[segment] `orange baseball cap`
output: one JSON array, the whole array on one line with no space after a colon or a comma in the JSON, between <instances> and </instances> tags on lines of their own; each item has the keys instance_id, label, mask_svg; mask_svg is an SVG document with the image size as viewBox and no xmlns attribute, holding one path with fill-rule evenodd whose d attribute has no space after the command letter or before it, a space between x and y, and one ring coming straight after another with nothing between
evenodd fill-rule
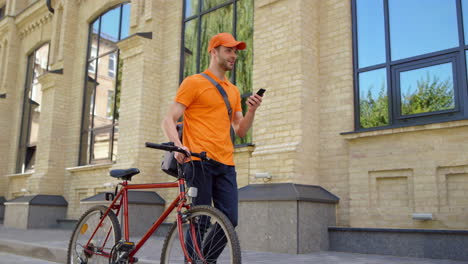
<instances>
[{"instance_id":1,"label":"orange baseball cap","mask_svg":"<svg viewBox=\"0 0 468 264\"><path fill-rule=\"evenodd\" d=\"M235 39L231 34L227 33L219 33L214 36L211 39L208 46L208 52L209 52L214 48L219 47L217 46L233 47L237 47L238 50L242 50L246 48L246 44L245 42L237 41Z\"/></svg>"}]
</instances>

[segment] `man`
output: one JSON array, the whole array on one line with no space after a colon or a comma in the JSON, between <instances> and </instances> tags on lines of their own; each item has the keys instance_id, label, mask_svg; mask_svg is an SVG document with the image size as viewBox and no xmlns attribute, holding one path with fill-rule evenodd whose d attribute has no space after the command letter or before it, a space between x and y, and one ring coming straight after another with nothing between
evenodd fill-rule
<instances>
[{"instance_id":1,"label":"man","mask_svg":"<svg viewBox=\"0 0 468 264\"><path fill-rule=\"evenodd\" d=\"M233 112L231 118L229 117L227 107L218 89L204 76L197 74L187 77L181 84L174 101L162 123L163 130L168 138L178 146L188 151L197 152L207 152L207 156L217 162L202 162L198 160L194 161L194 166L185 166L185 172L189 185L198 188L198 196L192 199L193 205L209 205L213 202L214 206L220 210L229 218L233 225L237 227L238 215L238 200L236 174L233 156L234 147L231 140L230 131L231 124L237 136L244 137L252 125L256 111L263 99L258 95L253 95L247 100L248 110L244 117L242 112L240 94L237 88L225 77L225 73L233 69L237 56L237 51L245 49L246 43L235 40L230 33L219 33L211 38L208 48L210 59L209 68L203 72L220 84L226 93ZM183 114L183 143L179 140L176 128L176 123ZM191 158L176 152L175 157L179 163L187 162ZM194 169L195 177L191 177Z\"/></svg>"}]
</instances>

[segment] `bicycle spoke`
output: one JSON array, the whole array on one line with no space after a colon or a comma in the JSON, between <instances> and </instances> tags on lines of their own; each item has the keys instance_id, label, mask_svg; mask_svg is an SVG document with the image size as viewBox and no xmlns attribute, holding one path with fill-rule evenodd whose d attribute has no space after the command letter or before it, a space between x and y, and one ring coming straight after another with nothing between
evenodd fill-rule
<instances>
[{"instance_id":1,"label":"bicycle spoke","mask_svg":"<svg viewBox=\"0 0 468 264\"><path fill-rule=\"evenodd\" d=\"M220 264L227 263L235 264L240 263L240 249L237 238L235 235L234 229L227 218L214 208L205 206L198 206L189 213L188 221L184 225L183 231L184 239L184 245L191 258L194 263L216 263ZM183 263L185 259L181 246L177 229L175 225L169 232L163 247L163 251L161 263ZM220 218L219 213L225 218ZM233 247L232 243L236 243L236 246ZM228 235L227 230L231 230Z\"/></svg>"},{"instance_id":2,"label":"bicycle spoke","mask_svg":"<svg viewBox=\"0 0 468 264\"><path fill-rule=\"evenodd\" d=\"M120 239L120 228L118 225L118 221L114 213L111 212L102 219L107 208L103 206L98 206L90 209L80 219L75 230L74 231L70 242L68 256L68 263L100 263L105 264L109 263L110 252L115 243Z\"/></svg>"}]
</instances>

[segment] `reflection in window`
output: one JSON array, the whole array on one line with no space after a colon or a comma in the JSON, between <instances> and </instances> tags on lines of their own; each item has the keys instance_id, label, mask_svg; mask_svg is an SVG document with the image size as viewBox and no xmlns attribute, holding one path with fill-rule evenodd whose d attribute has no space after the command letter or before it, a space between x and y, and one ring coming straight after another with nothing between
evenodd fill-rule
<instances>
[{"instance_id":1,"label":"reflection in window","mask_svg":"<svg viewBox=\"0 0 468 264\"><path fill-rule=\"evenodd\" d=\"M208 45L211 37L221 32L228 32L232 33L233 29L233 5L228 5L206 14L201 17L201 38L200 42L201 46L200 55L200 70L202 71L209 67L209 62ZM227 78L230 78L231 71L226 73ZM242 51L237 52L242 54Z\"/></svg>"},{"instance_id":2,"label":"reflection in window","mask_svg":"<svg viewBox=\"0 0 468 264\"><path fill-rule=\"evenodd\" d=\"M115 95L114 91L109 90L108 92L107 103L107 112L106 116L108 119L112 119L114 114L114 107Z\"/></svg>"},{"instance_id":3,"label":"reflection in window","mask_svg":"<svg viewBox=\"0 0 468 264\"><path fill-rule=\"evenodd\" d=\"M231 2L228 0L203 0L202 9L204 11L214 8L215 8L227 2Z\"/></svg>"},{"instance_id":4,"label":"reflection in window","mask_svg":"<svg viewBox=\"0 0 468 264\"><path fill-rule=\"evenodd\" d=\"M110 55L109 53L108 69L108 73L109 77L113 77L115 76L116 62L116 53L111 53Z\"/></svg>"},{"instance_id":5,"label":"reflection in window","mask_svg":"<svg viewBox=\"0 0 468 264\"><path fill-rule=\"evenodd\" d=\"M189 21L185 23L184 53L183 54L185 63L183 72L184 74L184 78L197 73L197 64L198 44L198 20L194 19Z\"/></svg>"},{"instance_id":6,"label":"reflection in window","mask_svg":"<svg viewBox=\"0 0 468 264\"><path fill-rule=\"evenodd\" d=\"M95 73L96 69L96 60L93 59L97 57L97 46L92 46L91 50L91 54L90 59L92 59L92 60L89 64L88 71L91 73Z\"/></svg>"},{"instance_id":7,"label":"reflection in window","mask_svg":"<svg viewBox=\"0 0 468 264\"><path fill-rule=\"evenodd\" d=\"M357 8L357 26L358 48L359 53L358 62L360 69L368 66L380 64L385 62L385 38L384 13L383 0L356 0Z\"/></svg>"},{"instance_id":8,"label":"reflection in window","mask_svg":"<svg viewBox=\"0 0 468 264\"><path fill-rule=\"evenodd\" d=\"M388 125L389 118L388 115L388 102L386 73L384 69L379 69L359 74L359 82L360 92L359 96L360 104L360 123L361 127L365 128Z\"/></svg>"},{"instance_id":9,"label":"reflection in window","mask_svg":"<svg viewBox=\"0 0 468 264\"><path fill-rule=\"evenodd\" d=\"M238 40L246 42L247 46L245 50L239 51L234 71L226 73L226 76L239 88L242 98L242 109L246 111L245 99L252 93L253 39L253 0L184 0L184 6L185 14L183 38L184 40L184 46L182 52L181 68L182 72L181 80L186 77L204 71L209 65L209 55L207 49L208 44L211 37L218 33L224 32L228 32L234 35ZM251 142L251 131L245 138L236 138L236 144L243 144Z\"/></svg>"},{"instance_id":10,"label":"reflection in window","mask_svg":"<svg viewBox=\"0 0 468 264\"><path fill-rule=\"evenodd\" d=\"M457 5L457 0L353 0L353 22L356 26L354 31L355 65L355 92L359 99L355 104L356 130L379 127L395 127L463 119L468 119L467 114L462 111L468 102L467 94L461 91L468 86L465 78L459 78L458 74L465 73L466 67L459 62L468 59L465 55L466 43L461 44L459 40L464 40L459 30L468 16L468 0L461 0L462 5ZM458 15L463 14L463 19Z\"/></svg>"},{"instance_id":11,"label":"reflection in window","mask_svg":"<svg viewBox=\"0 0 468 264\"><path fill-rule=\"evenodd\" d=\"M0 19L2 19L5 15L5 13L6 5L2 5L4 6L0 6Z\"/></svg>"},{"instance_id":12,"label":"reflection in window","mask_svg":"<svg viewBox=\"0 0 468 264\"><path fill-rule=\"evenodd\" d=\"M401 113L403 115L408 115L422 113L441 111L455 108L455 103L452 71L452 63L446 63L438 65L414 70L406 71L400 73Z\"/></svg>"},{"instance_id":13,"label":"reflection in window","mask_svg":"<svg viewBox=\"0 0 468 264\"><path fill-rule=\"evenodd\" d=\"M463 18L463 22L464 36L465 45L468 44L468 0L462 0L461 2Z\"/></svg>"},{"instance_id":14,"label":"reflection in window","mask_svg":"<svg viewBox=\"0 0 468 264\"><path fill-rule=\"evenodd\" d=\"M120 80L122 63L119 57L119 51L116 43L122 39L128 36L129 26L129 16L130 4L125 3L110 10L98 17L90 26L88 65L86 80L81 137L80 156L80 165L107 162L115 159L117 154L115 145L118 138L118 128L121 82Z\"/></svg>"},{"instance_id":15,"label":"reflection in window","mask_svg":"<svg viewBox=\"0 0 468 264\"><path fill-rule=\"evenodd\" d=\"M191 17L192 16L198 13L199 9L199 1L201 0L185 0L185 18Z\"/></svg>"},{"instance_id":16,"label":"reflection in window","mask_svg":"<svg viewBox=\"0 0 468 264\"><path fill-rule=\"evenodd\" d=\"M456 0L389 0L390 27L391 53L392 60L396 60L442 50L456 47L459 45L458 34L456 4ZM437 20L433 19L437 16Z\"/></svg>"},{"instance_id":17,"label":"reflection in window","mask_svg":"<svg viewBox=\"0 0 468 264\"><path fill-rule=\"evenodd\" d=\"M17 173L22 173L30 171L34 169L36 151L36 147L38 143L38 135L40 122L42 95L41 86L37 79L48 70L49 43L47 43L35 50L32 54L28 56L27 70L26 83L24 95L23 111L21 127L20 144L18 153L17 168Z\"/></svg>"}]
</instances>

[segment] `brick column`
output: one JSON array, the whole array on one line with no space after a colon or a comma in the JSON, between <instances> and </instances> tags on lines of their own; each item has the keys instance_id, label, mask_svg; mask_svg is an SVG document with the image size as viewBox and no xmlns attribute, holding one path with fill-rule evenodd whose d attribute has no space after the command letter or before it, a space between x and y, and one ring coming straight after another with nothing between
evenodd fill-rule
<instances>
[{"instance_id":1,"label":"brick column","mask_svg":"<svg viewBox=\"0 0 468 264\"><path fill-rule=\"evenodd\" d=\"M250 183L264 183L264 179L255 179L254 174L266 172L272 176L270 182L288 182L312 184L318 184L319 122L319 100L320 88L318 71L319 59L318 49L319 43L319 10L321 1L315 0L295 0L291 1L255 1L254 43L255 57L260 59L255 61L253 91L263 87L267 90L262 107L258 110L253 129L253 140L256 146L251 158ZM271 25L275 25L275 30L271 31Z\"/></svg>"},{"instance_id":2,"label":"brick column","mask_svg":"<svg viewBox=\"0 0 468 264\"><path fill-rule=\"evenodd\" d=\"M2 22L8 24L4 27L9 31L3 36L7 36L0 40L2 48L0 56L3 64L0 67L0 74L2 74L0 85L0 94L4 94L4 98L0 98L0 113L2 113L0 120L0 196L6 196L8 192L8 180L5 175L11 174L15 173L16 167L16 162L19 138L19 126L20 122L18 117L21 116L21 107L24 93L24 89L17 89L18 77L19 60L18 50L20 46L15 23L14 18L10 17L3 17Z\"/></svg>"},{"instance_id":3,"label":"brick column","mask_svg":"<svg viewBox=\"0 0 468 264\"><path fill-rule=\"evenodd\" d=\"M59 73L49 72L39 77L39 81L42 87L42 98L41 111L36 159L35 169L33 174L28 180L28 191L32 194L62 194L64 177L65 159L64 151L66 144L64 139L65 127L67 122L66 97L65 89L62 85L63 81L63 76Z\"/></svg>"},{"instance_id":4,"label":"brick column","mask_svg":"<svg viewBox=\"0 0 468 264\"><path fill-rule=\"evenodd\" d=\"M154 43L151 37L151 33L138 33L119 42L120 55L119 59L123 60L122 81L120 108L119 133L117 160L116 167L138 167L143 173L134 179L134 181L141 182L148 182L155 179L143 174L155 166L156 160L155 151L144 147L145 141L155 141L160 129L160 122L154 122L153 117L157 115L159 111L158 101L159 91L158 82L157 78L154 74L155 70L158 66L154 48Z\"/></svg>"}]
</instances>

